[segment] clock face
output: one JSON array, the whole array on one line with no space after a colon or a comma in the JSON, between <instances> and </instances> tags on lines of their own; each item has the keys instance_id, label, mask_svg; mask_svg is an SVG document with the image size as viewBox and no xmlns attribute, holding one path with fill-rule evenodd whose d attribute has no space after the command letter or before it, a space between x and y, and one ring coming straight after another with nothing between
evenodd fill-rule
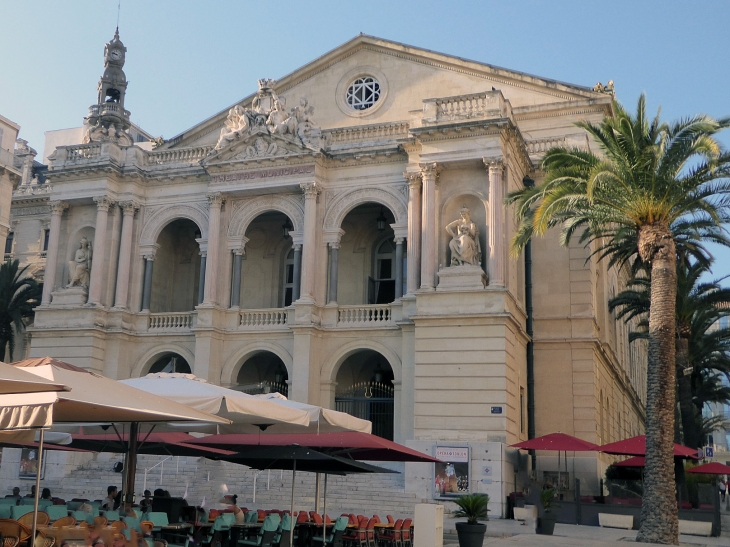
<instances>
[{"instance_id":1,"label":"clock face","mask_svg":"<svg viewBox=\"0 0 730 547\"><path fill-rule=\"evenodd\" d=\"M115 60L120 60L122 57L122 51L117 49L114 49L110 51L109 55L110 59Z\"/></svg>"}]
</instances>

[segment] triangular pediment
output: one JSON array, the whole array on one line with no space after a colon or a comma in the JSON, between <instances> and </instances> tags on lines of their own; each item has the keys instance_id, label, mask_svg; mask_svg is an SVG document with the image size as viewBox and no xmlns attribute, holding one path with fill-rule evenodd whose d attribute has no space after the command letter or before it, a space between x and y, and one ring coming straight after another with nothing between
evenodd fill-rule
<instances>
[{"instance_id":1,"label":"triangular pediment","mask_svg":"<svg viewBox=\"0 0 730 547\"><path fill-rule=\"evenodd\" d=\"M246 135L234 137L225 147L215 151L203 161L203 166L211 166L230 163L240 163L259 162L265 160L276 160L318 155L321 151L304 143L294 137L287 135L272 134L265 128L260 128Z\"/></svg>"}]
</instances>

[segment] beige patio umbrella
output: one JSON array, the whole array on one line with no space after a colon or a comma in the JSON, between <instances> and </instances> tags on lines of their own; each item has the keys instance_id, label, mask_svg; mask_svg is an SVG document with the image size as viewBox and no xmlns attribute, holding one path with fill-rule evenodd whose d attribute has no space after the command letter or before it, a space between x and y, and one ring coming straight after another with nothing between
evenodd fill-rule
<instances>
[{"instance_id":1,"label":"beige patio umbrella","mask_svg":"<svg viewBox=\"0 0 730 547\"><path fill-rule=\"evenodd\" d=\"M284 407L304 410L310 414L309 430L318 433L324 433L350 431L372 434L372 421L358 418L347 413L291 400L279 393L257 394L255 397L267 400ZM273 433L305 433L310 431L280 428L274 428Z\"/></svg>"},{"instance_id":2,"label":"beige patio umbrella","mask_svg":"<svg viewBox=\"0 0 730 547\"><path fill-rule=\"evenodd\" d=\"M39 377L0 361L0 394L15 394L54 391L69 391L68 387Z\"/></svg>"},{"instance_id":3,"label":"beige patio umbrella","mask_svg":"<svg viewBox=\"0 0 730 547\"><path fill-rule=\"evenodd\" d=\"M140 422L160 423L175 422L200 422L218 424L228 424L229 420L195 409L171 400L155 396L92 372L49 357L45 357L16 362L12 366L58 385L68 386L70 391L0 395L0 410L7 411L8 421L17 430L24 424L26 428L37 427L47 427L53 423L130 423L129 447L127 458L125 487L126 503L132 503L136 462L138 426ZM42 467L44 434L41 428L38 452L38 472L36 476L36 495L31 538L35 537L40 486L40 471Z\"/></svg>"}]
</instances>

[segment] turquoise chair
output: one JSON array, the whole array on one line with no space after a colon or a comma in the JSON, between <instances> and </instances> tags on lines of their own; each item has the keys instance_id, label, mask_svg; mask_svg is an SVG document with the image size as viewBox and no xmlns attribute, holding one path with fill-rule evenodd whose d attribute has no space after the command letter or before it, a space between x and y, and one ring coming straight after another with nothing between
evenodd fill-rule
<instances>
[{"instance_id":1,"label":"turquoise chair","mask_svg":"<svg viewBox=\"0 0 730 547\"><path fill-rule=\"evenodd\" d=\"M215 539L220 537L222 531L227 533L230 529L227 519L223 519L223 515L219 515L214 521L212 525L208 534L207 539L204 543L212 545Z\"/></svg>"},{"instance_id":2,"label":"turquoise chair","mask_svg":"<svg viewBox=\"0 0 730 547\"><path fill-rule=\"evenodd\" d=\"M33 497L27 498L29 497L23 497L22 499L21 497L20 505L29 505L33 506L34 504L34 499Z\"/></svg>"},{"instance_id":3,"label":"turquoise chair","mask_svg":"<svg viewBox=\"0 0 730 547\"><path fill-rule=\"evenodd\" d=\"M270 547L273 543L277 535L280 534L279 526L281 523L281 517L277 514L272 513L272 514L267 515L257 535L250 539L239 540L238 544L254 547Z\"/></svg>"},{"instance_id":4,"label":"turquoise chair","mask_svg":"<svg viewBox=\"0 0 730 547\"><path fill-rule=\"evenodd\" d=\"M18 520L22 516L28 513L33 512L33 506L25 505L18 506L11 506L11 518L14 520Z\"/></svg>"},{"instance_id":5,"label":"turquoise chair","mask_svg":"<svg viewBox=\"0 0 730 547\"><path fill-rule=\"evenodd\" d=\"M288 546L290 543L290 536L292 532L291 525L291 518L289 514L285 513L282 517L281 523L278 530L273 543L274 545L278 545L284 547ZM297 544L298 537L295 532L294 539L294 543Z\"/></svg>"},{"instance_id":6,"label":"turquoise chair","mask_svg":"<svg viewBox=\"0 0 730 547\"><path fill-rule=\"evenodd\" d=\"M120 520L120 516L119 511L108 510L110 511L104 511L104 517L106 517L109 522L115 521L119 521Z\"/></svg>"},{"instance_id":7,"label":"turquoise chair","mask_svg":"<svg viewBox=\"0 0 730 547\"><path fill-rule=\"evenodd\" d=\"M81 510L77 510L72 513L72 515L76 520L78 522L85 521L89 524L94 524L94 516L93 512L88 512Z\"/></svg>"},{"instance_id":8,"label":"turquoise chair","mask_svg":"<svg viewBox=\"0 0 730 547\"><path fill-rule=\"evenodd\" d=\"M249 511L245 513L245 523L253 523L257 522L258 518L258 512L256 511Z\"/></svg>"},{"instance_id":9,"label":"turquoise chair","mask_svg":"<svg viewBox=\"0 0 730 547\"><path fill-rule=\"evenodd\" d=\"M6 504L2 504L1 506L0 504L0 519L11 519L11 508L16 506L11 506Z\"/></svg>"},{"instance_id":10,"label":"turquoise chair","mask_svg":"<svg viewBox=\"0 0 730 547\"><path fill-rule=\"evenodd\" d=\"M47 507L45 511L49 516L49 517L52 522L68 515L68 511L66 505L52 505Z\"/></svg>"},{"instance_id":11,"label":"turquoise chair","mask_svg":"<svg viewBox=\"0 0 730 547\"><path fill-rule=\"evenodd\" d=\"M229 527L235 524L235 514L233 513L222 513L221 516Z\"/></svg>"},{"instance_id":12,"label":"turquoise chair","mask_svg":"<svg viewBox=\"0 0 730 547\"><path fill-rule=\"evenodd\" d=\"M333 547L341 543L342 537L346 529L349 522L349 518L344 516L339 516L335 522L330 532L327 533L325 540L325 546ZM322 544L323 540L322 536L315 535L311 538L313 547L315 547Z\"/></svg>"},{"instance_id":13,"label":"turquoise chair","mask_svg":"<svg viewBox=\"0 0 730 547\"><path fill-rule=\"evenodd\" d=\"M138 518L126 516L124 519L125 524L127 525L127 529L134 529L140 534L142 533L141 526L140 527L141 520Z\"/></svg>"},{"instance_id":14,"label":"turquoise chair","mask_svg":"<svg viewBox=\"0 0 730 547\"><path fill-rule=\"evenodd\" d=\"M9 498L0 498L0 505L17 505L17 498L13 497Z\"/></svg>"},{"instance_id":15,"label":"turquoise chair","mask_svg":"<svg viewBox=\"0 0 730 547\"><path fill-rule=\"evenodd\" d=\"M168 515L164 512L150 512L145 515L144 519L152 522L154 527L152 531L159 531L160 528L169 525Z\"/></svg>"},{"instance_id":16,"label":"turquoise chair","mask_svg":"<svg viewBox=\"0 0 730 547\"><path fill-rule=\"evenodd\" d=\"M44 499L40 499L39 502L39 510L44 510L48 507L53 505L53 501L52 500Z\"/></svg>"}]
</instances>

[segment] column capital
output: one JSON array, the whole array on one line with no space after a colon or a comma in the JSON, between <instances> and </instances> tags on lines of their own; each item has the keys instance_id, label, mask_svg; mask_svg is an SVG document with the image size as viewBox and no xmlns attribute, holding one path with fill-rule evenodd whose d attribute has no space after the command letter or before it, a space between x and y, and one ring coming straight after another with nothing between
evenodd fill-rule
<instances>
[{"instance_id":1,"label":"column capital","mask_svg":"<svg viewBox=\"0 0 730 547\"><path fill-rule=\"evenodd\" d=\"M502 158L490 158L484 157L482 159L485 166L491 172L501 172L504 168L504 162Z\"/></svg>"},{"instance_id":2,"label":"column capital","mask_svg":"<svg viewBox=\"0 0 730 547\"><path fill-rule=\"evenodd\" d=\"M123 215L128 216L134 216L141 206L139 202L132 200L125 201L119 202L119 205L123 211Z\"/></svg>"},{"instance_id":3,"label":"column capital","mask_svg":"<svg viewBox=\"0 0 730 547\"><path fill-rule=\"evenodd\" d=\"M108 211L110 207L116 203L115 201L108 196L103 195L101 196L95 196L91 199L96 203L97 207L97 211Z\"/></svg>"},{"instance_id":4,"label":"column capital","mask_svg":"<svg viewBox=\"0 0 730 547\"><path fill-rule=\"evenodd\" d=\"M328 246L332 249L339 249L340 247L340 242L338 241L331 241L333 242L328 242Z\"/></svg>"},{"instance_id":5,"label":"column capital","mask_svg":"<svg viewBox=\"0 0 730 547\"><path fill-rule=\"evenodd\" d=\"M54 201L50 203L51 213L54 215L62 215L65 210L69 207L68 203L63 201Z\"/></svg>"},{"instance_id":6,"label":"column capital","mask_svg":"<svg viewBox=\"0 0 730 547\"><path fill-rule=\"evenodd\" d=\"M197 238L194 240L198 243L199 247L200 255L203 256L207 256L208 244L208 240L206 239L201 238Z\"/></svg>"},{"instance_id":7,"label":"column capital","mask_svg":"<svg viewBox=\"0 0 730 547\"><path fill-rule=\"evenodd\" d=\"M147 245L140 247L139 252L142 257L146 260L153 261L155 260L156 253L159 248L159 244L154 244L152 245Z\"/></svg>"},{"instance_id":8,"label":"column capital","mask_svg":"<svg viewBox=\"0 0 730 547\"><path fill-rule=\"evenodd\" d=\"M337 229L339 230L325 232L323 238L324 242L328 244L335 243L339 246L341 239L344 235L345 231L341 229Z\"/></svg>"},{"instance_id":9,"label":"column capital","mask_svg":"<svg viewBox=\"0 0 730 547\"><path fill-rule=\"evenodd\" d=\"M225 200L225 198L221 192L211 192L206 195L210 208L216 207L219 208Z\"/></svg>"},{"instance_id":10,"label":"column capital","mask_svg":"<svg viewBox=\"0 0 730 547\"><path fill-rule=\"evenodd\" d=\"M420 163L419 165L423 179L433 177L436 181L439 175L443 169L440 165L435 162Z\"/></svg>"},{"instance_id":11,"label":"column capital","mask_svg":"<svg viewBox=\"0 0 730 547\"><path fill-rule=\"evenodd\" d=\"M422 172L409 172L407 171L403 173L403 177L405 178L410 189L415 190L413 189L417 189L421 186Z\"/></svg>"},{"instance_id":12,"label":"column capital","mask_svg":"<svg viewBox=\"0 0 730 547\"><path fill-rule=\"evenodd\" d=\"M245 255L245 247L249 240L250 239L244 236L240 238L235 240L229 240L227 246L229 250L233 252L234 255Z\"/></svg>"},{"instance_id":13,"label":"column capital","mask_svg":"<svg viewBox=\"0 0 730 547\"><path fill-rule=\"evenodd\" d=\"M301 251L302 247L302 244L300 243L294 243L292 247L295 251Z\"/></svg>"},{"instance_id":14,"label":"column capital","mask_svg":"<svg viewBox=\"0 0 730 547\"><path fill-rule=\"evenodd\" d=\"M311 182L307 183L301 183L300 186L305 196L305 199L309 199L316 198L320 192L320 186L315 182Z\"/></svg>"},{"instance_id":15,"label":"column capital","mask_svg":"<svg viewBox=\"0 0 730 547\"><path fill-rule=\"evenodd\" d=\"M402 245L406 238L404 237L395 237L394 240L395 244L398 245Z\"/></svg>"}]
</instances>

